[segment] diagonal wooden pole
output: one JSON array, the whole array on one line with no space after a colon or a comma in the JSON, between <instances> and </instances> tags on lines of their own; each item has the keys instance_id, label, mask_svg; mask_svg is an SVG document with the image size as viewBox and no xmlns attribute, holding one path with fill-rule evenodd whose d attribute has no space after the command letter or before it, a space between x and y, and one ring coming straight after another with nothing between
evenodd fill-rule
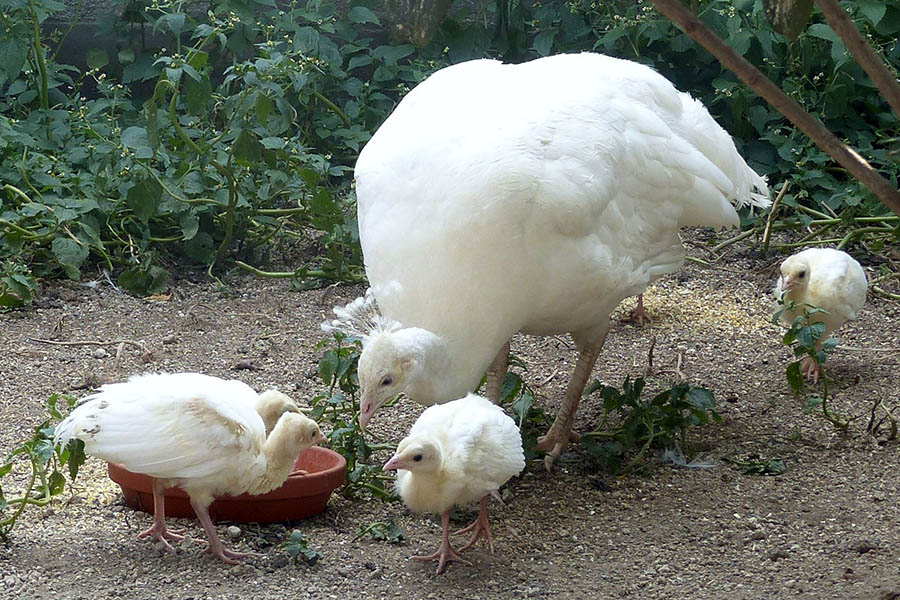
<instances>
[{"instance_id":1,"label":"diagonal wooden pole","mask_svg":"<svg viewBox=\"0 0 900 600\"><path fill-rule=\"evenodd\" d=\"M745 83L802 131L818 146L866 186L893 212L900 215L900 192L859 154L841 141L819 121L815 119L785 94L770 80L750 63L740 56L678 0L652 0L657 9L683 29L687 35L705 48Z\"/></svg>"}]
</instances>

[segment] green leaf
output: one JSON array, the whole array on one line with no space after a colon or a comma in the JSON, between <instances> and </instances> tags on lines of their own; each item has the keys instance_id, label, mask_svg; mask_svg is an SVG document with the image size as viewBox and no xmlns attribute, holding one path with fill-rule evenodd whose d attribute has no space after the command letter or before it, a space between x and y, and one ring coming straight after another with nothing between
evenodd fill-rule
<instances>
[{"instance_id":1,"label":"green leaf","mask_svg":"<svg viewBox=\"0 0 900 600\"><path fill-rule=\"evenodd\" d=\"M191 238L185 241L184 246L185 254L197 263L204 264L210 264L214 260L215 254L215 244L211 235L205 231L199 231Z\"/></svg>"},{"instance_id":2,"label":"green leaf","mask_svg":"<svg viewBox=\"0 0 900 600\"><path fill-rule=\"evenodd\" d=\"M322 382L327 386L331 386L339 363L339 359L335 351L333 349L325 352L319 363L319 375Z\"/></svg>"},{"instance_id":3,"label":"green leaf","mask_svg":"<svg viewBox=\"0 0 900 600\"><path fill-rule=\"evenodd\" d=\"M28 54L29 47L25 40L15 37L5 39L0 39L0 70L6 77L9 81L15 81L21 72Z\"/></svg>"},{"instance_id":4,"label":"green leaf","mask_svg":"<svg viewBox=\"0 0 900 600\"><path fill-rule=\"evenodd\" d=\"M125 65L131 64L135 62L136 55L134 50L130 47L121 49L117 54L117 58L120 64Z\"/></svg>"},{"instance_id":5,"label":"green leaf","mask_svg":"<svg viewBox=\"0 0 900 600\"><path fill-rule=\"evenodd\" d=\"M140 181L130 189L128 191L126 197L126 203L140 221L146 224L157 214L158 208L162 195L162 188L160 184L152 179L146 179Z\"/></svg>"},{"instance_id":6,"label":"green leaf","mask_svg":"<svg viewBox=\"0 0 900 600\"><path fill-rule=\"evenodd\" d=\"M132 150L137 158L145 159L154 157L147 131L144 127L132 126L125 129L122 133L121 139L124 146Z\"/></svg>"},{"instance_id":7,"label":"green leaf","mask_svg":"<svg viewBox=\"0 0 900 600\"><path fill-rule=\"evenodd\" d=\"M51 244L52 251L58 262L69 278L75 280L80 279L80 268L90 253L86 244L81 244L67 237L57 237Z\"/></svg>"},{"instance_id":8,"label":"green leaf","mask_svg":"<svg viewBox=\"0 0 900 600\"><path fill-rule=\"evenodd\" d=\"M232 152L235 159L247 166L252 166L260 161L263 148L259 142L256 134L247 129L242 129L232 148Z\"/></svg>"},{"instance_id":9,"label":"green leaf","mask_svg":"<svg viewBox=\"0 0 900 600\"><path fill-rule=\"evenodd\" d=\"M283 138L277 137L266 137L261 139L261 143L266 149L275 150L280 150L286 147L287 143Z\"/></svg>"},{"instance_id":10,"label":"green leaf","mask_svg":"<svg viewBox=\"0 0 900 600\"><path fill-rule=\"evenodd\" d=\"M803 326L797 333L797 341L802 347L809 348L813 348L818 340L825 332L825 324L818 322Z\"/></svg>"},{"instance_id":11,"label":"green leaf","mask_svg":"<svg viewBox=\"0 0 900 600\"><path fill-rule=\"evenodd\" d=\"M691 387L687 393L687 400L695 407L704 411L709 411L714 409L716 405L714 395L708 389L696 387Z\"/></svg>"},{"instance_id":12,"label":"green leaf","mask_svg":"<svg viewBox=\"0 0 900 600\"><path fill-rule=\"evenodd\" d=\"M207 75L201 75L192 69L190 70L197 74L198 78L189 77L184 79L184 97L186 101L187 108L190 113L196 115L202 115L212 98L212 85Z\"/></svg>"},{"instance_id":13,"label":"green leaf","mask_svg":"<svg viewBox=\"0 0 900 600\"><path fill-rule=\"evenodd\" d=\"M59 471L54 469L50 476L48 484L50 495L57 495L63 491L65 487L65 478Z\"/></svg>"},{"instance_id":14,"label":"green leaf","mask_svg":"<svg viewBox=\"0 0 900 600\"><path fill-rule=\"evenodd\" d=\"M255 110L257 118L262 125L265 126L269 117L274 111L274 105L271 99L263 93L259 93L255 105Z\"/></svg>"},{"instance_id":15,"label":"green leaf","mask_svg":"<svg viewBox=\"0 0 900 600\"><path fill-rule=\"evenodd\" d=\"M185 14L180 12L175 13L168 13L161 16L156 22L157 27L161 26L169 30L174 36L178 37L184 29L185 21Z\"/></svg>"},{"instance_id":16,"label":"green leaf","mask_svg":"<svg viewBox=\"0 0 900 600\"><path fill-rule=\"evenodd\" d=\"M144 296L159 293L166 289L168 273L160 267L156 266L151 266L148 268L134 268L123 271L117 279L118 285L133 295Z\"/></svg>"},{"instance_id":17,"label":"green leaf","mask_svg":"<svg viewBox=\"0 0 900 600\"><path fill-rule=\"evenodd\" d=\"M882 0L860 0L858 5L860 10L872 24L872 25L877 27L880 24L886 13L887 8L886 3Z\"/></svg>"},{"instance_id":18,"label":"green leaf","mask_svg":"<svg viewBox=\"0 0 900 600\"><path fill-rule=\"evenodd\" d=\"M795 361L786 367L785 375L791 389L795 395L799 395L803 389L804 385L803 376L800 367L800 361Z\"/></svg>"},{"instance_id":19,"label":"green leaf","mask_svg":"<svg viewBox=\"0 0 900 600\"><path fill-rule=\"evenodd\" d=\"M80 466L85 462L86 458L84 450L84 443L81 439L73 438L67 443L66 449L69 453L68 460L68 467L70 479L74 481L76 479Z\"/></svg>"},{"instance_id":20,"label":"green leaf","mask_svg":"<svg viewBox=\"0 0 900 600\"><path fill-rule=\"evenodd\" d=\"M535 38L533 45L536 52L541 56L547 56L551 53L555 37L557 33L557 29L548 29L540 32Z\"/></svg>"},{"instance_id":21,"label":"green leaf","mask_svg":"<svg viewBox=\"0 0 900 600\"><path fill-rule=\"evenodd\" d=\"M354 6L347 12L347 17L351 22L359 24L368 23L372 23L380 26L380 22L377 16L371 9L361 6Z\"/></svg>"},{"instance_id":22,"label":"green leaf","mask_svg":"<svg viewBox=\"0 0 900 600\"><path fill-rule=\"evenodd\" d=\"M93 69L101 69L109 63L109 57L106 51L100 48L92 48L87 53L86 58L86 62L89 67Z\"/></svg>"},{"instance_id":23,"label":"green leaf","mask_svg":"<svg viewBox=\"0 0 900 600\"><path fill-rule=\"evenodd\" d=\"M181 228L183 240L187 241L196 236L199 230L200 220L197 214L192 211L186 211L181 214L179 218L179 224Z\"/></svg>"}]
</instances>

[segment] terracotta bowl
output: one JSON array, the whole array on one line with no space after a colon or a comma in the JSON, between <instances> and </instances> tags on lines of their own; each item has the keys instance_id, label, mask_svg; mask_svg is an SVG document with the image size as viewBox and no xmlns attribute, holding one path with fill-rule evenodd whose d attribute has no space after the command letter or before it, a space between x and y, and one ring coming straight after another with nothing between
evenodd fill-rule
<instances>
[{"instance_id":1,"label":"terracotta bowl","mask_svg":"<svg viewBox=\"0 0 900 600\"><path fill-rule=\"evenodd\" d=\"M333 490L344 484L346 461L343 456L327 448L314 446L301 453L294 465L294 470L306 470L308 475L291 475L282 486L265 494L258 495L218 496L211 505L209 511L213 520L268 523L301 519L314 515L324 510ZM108 462L108 475L121 487L127 506L153 514L152 479L147 475L130 472L120 465ZM189 518L195 517L187 494L178 488L168 488L165 493L165 516Z\"/></svg>"}]
</instances>

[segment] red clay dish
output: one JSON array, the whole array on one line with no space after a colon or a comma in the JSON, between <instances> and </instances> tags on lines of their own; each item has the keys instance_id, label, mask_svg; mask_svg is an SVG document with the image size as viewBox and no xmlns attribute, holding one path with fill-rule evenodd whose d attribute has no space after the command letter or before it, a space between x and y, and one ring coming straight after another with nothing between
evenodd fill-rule
<instances>
[{"instance_id":1,"label":"red clay dish","mask_svg":"<svg viewBox=\"0 0 900 600\"><path fill-rule=\"evenodd\" d=\"M324 510L333 491L344 483L347 461L338 453L326 448L314 446L301 453L294 465L294 470L304 470L309 474L303 475L291 474L282 486L265 494L257 495L221 496L216 498L208 510L212 520L267 523L302 519L316 514ZM111 479L121 487L127 506L153 514L152 482L148 475L130 472L119 464L108 463L108 473ZM191 508L187 494L178 488L168 488L165 493L165 512L167 517L194 518L195 514Z\"/></svg>"}]
</instances>

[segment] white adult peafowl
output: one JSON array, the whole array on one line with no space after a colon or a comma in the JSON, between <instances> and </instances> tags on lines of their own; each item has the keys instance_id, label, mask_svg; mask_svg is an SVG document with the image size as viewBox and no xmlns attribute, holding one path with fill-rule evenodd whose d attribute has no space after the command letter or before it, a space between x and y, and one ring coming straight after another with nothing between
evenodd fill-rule
<instances>
[{"instance_id":1,"label":"white adult peafowl","mask_svg":"<svg viewBox=\"0 0 900 600\"><path fill-rule=\"evenodd\" d=\"M441 69L411 91L363 149L355 170L360 238L372 294L337 311L337 319L322 325L355 332L364 336L359 368L363 427L377 408L401 392L425 405L456 399L473 390L488 369L487 396L497 402L506 368L510 338L517 332L540 335L571 333L578 348L578 360L558 417L540 444L548 469L569 440L576 408L609 329L609 314L622 299L642 293L651 280L678 269L685 259L678 229L689 226L738 226L737 206L769 206L767 183L741 159L729 135L717 125L703 106L647 66L596 54L556 55L515 66L482 59ZM367 319L376 302L382 316Z\"/></svg>"},{"instance_id":2,"label":"white adult peafowl","mask_svg":"<svg viewBox=\"0 0 900 600\"><path fill-rule=\"evenodd\" d=\"M70 413L56 429L54 444L66 444L72 437L84 441L86 453L124 466L130 471L148 474L153 478L154 524L138 537L152 536L171 548L169 541L180 541L184 537L167 529L165 520L164 489L174 486L180 487L190 496L190 502L210 540L207 552L230 564L247 555L225 549L209 516L208 508L217 494L262 494L283 485L300 453L307 448L326 439L315 422L301 414L291 400L279 392L272 390L259 395L242 382L225 380L194 373L136 375L126 382L105 385Z\"/></svg>"}]
</instances>

